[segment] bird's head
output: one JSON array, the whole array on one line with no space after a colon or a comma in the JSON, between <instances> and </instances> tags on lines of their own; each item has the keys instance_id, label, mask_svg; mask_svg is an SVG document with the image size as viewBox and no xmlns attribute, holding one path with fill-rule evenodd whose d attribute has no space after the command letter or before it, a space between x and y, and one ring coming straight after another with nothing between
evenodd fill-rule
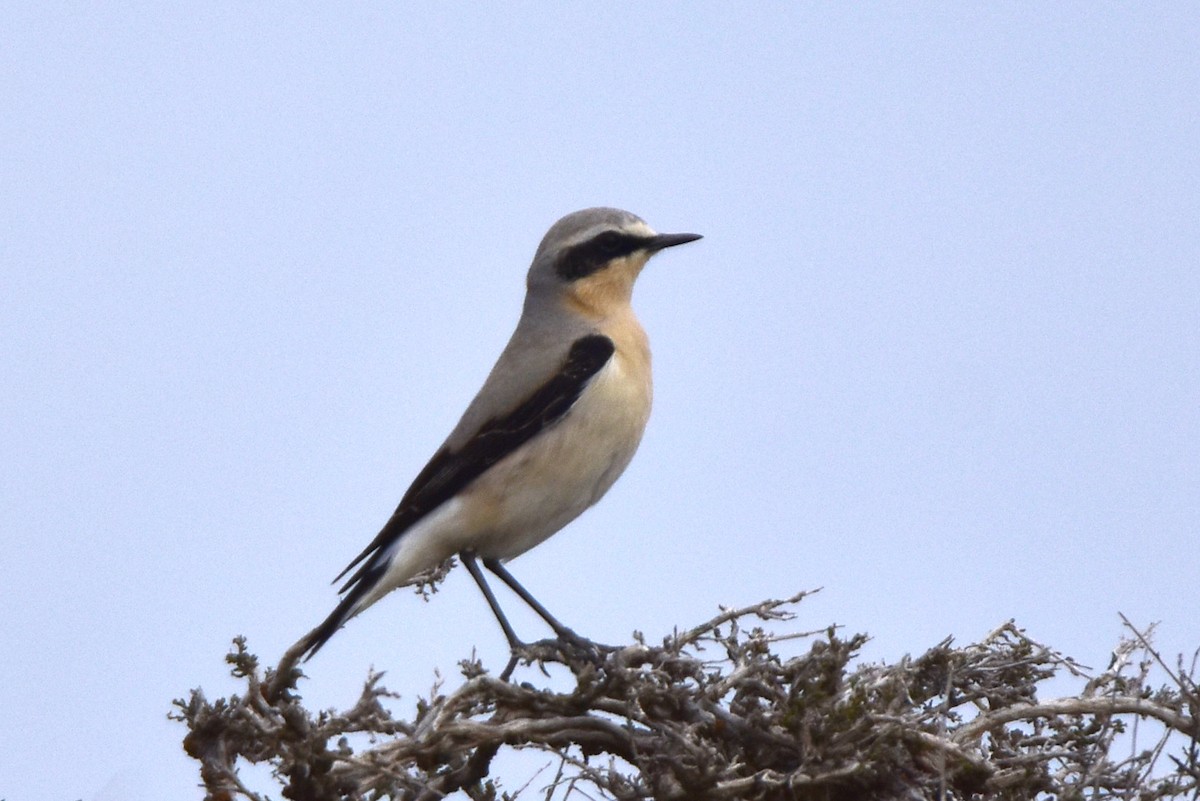
<instances>
[{"instance_id":1,"label":"bird's head","mask_svg":"<svg viewBox=\"0 0 1200 801\"><path fill-rule=\"evenodd\" d=\"M560 297L585 314L604 316L614 308L629 304L634 282L649 258L663 249L700 239L698 234L658 234L637 215L618 209L598 207L577 211L562 218L551 227L539 245L528 275L527 283L530 293L549 293Z\"/></svg>"}]
</instances>

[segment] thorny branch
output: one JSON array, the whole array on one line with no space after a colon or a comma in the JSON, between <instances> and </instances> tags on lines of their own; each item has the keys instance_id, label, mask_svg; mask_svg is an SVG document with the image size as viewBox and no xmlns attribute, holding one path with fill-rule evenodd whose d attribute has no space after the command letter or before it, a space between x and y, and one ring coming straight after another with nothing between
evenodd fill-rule
<instances>
[{"instance_id":1,"label":"thorny branch","mask_svg":"<svg viewBox=\"0 0 1200 801\"><path fill-rule=\"evenodd\" d=\"M473 659L461 663L464 682L448 694L437 688L405 720L384 705L396 699L371 674L356 705L344 712L306 710L294 688L302 673L286 661L264 675L241 637L227 658L246 692L211 702L197 689L172 714L188 726L184 749L197 760L209 801L267 798L243 784L237 769L245 763L269 763L285 798L301 801L387 798L430 801L460 792L473 799L516 798L535 784L513 780L513 796L491 772L492 760L504 747L546 751L561 765L543 796L625 799L1031 799L1039 797L1148 800L1200 798L1200 701L1193 666L1170 672L1145 633L1129 627L1133 636L1119 645L1107 670L1089 678L1079 697L1039 701L1038 685L1061 671L1086 678L1083 668L1025 636L1010 620L977 644L955 649L948 638L919 657L888 664L849 666L866 637L841 638L834 629L802 635L773 633L757 624L787 623L804 594L729 611L652 646L639 636L626 647L581 650L552 641L537 642L518 654L524 666L558 664L568 668L574 685L561 690L502 680ZM1149 748L1135 741L1127 756L1118 756L1117 737L1131 730L1156 730ZM813 640L806 654L785 659L772 649L778 641L802 636ZM1156 664L1171 677L1170 685L1156 689L1148 683ZM357 751L344 739L355 732L370 735L369 745Z\"/></svg>"}]
</instances>

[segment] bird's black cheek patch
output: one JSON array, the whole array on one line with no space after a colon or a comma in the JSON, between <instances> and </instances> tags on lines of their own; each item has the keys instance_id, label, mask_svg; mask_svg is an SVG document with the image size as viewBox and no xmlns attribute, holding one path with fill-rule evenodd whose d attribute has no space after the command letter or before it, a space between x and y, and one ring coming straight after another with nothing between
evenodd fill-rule
<instances>
[{"instance_id":1,"label":"bird's black cheek patch","mask_svg":"<svg viewBox=\"0 0 1200 801\"><path fill-rule=\"evenodd\" d=\"M560 278L567 281L574 281L588 276L597 271L602 265L588 259L586 253L580 253L573 249L563 254L556 265L556 271Z\"/></svg>"},{"instance_id":2,"label":"bird's black cheek patch","mask_svg":"<svg viewBox=\"0 0 1200 801\"><path fill-rule=\"evenodd\" d=\"M555 268L560 278L567 281L576 281L602 269L613 260L627 256L645 246L645 240L640 237L613 231L606 231L565 251L559 258Z\"/></svg>"}]
</instances>

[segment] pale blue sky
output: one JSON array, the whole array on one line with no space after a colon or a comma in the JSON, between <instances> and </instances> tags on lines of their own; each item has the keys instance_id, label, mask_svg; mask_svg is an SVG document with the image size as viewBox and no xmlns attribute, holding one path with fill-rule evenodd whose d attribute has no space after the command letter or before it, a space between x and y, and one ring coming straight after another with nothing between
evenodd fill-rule
<instances>
[{"instance_id":1,"label":"pale blue sky","mask_svg":"<svg viewBox=\"0 0 1200 801\"><path fill-rule=\"evenodd\" d=\"M234 690L221 658L235 633L269 661L329 611L336 597L328 582L371 538L479 385L517 318L527 263L547 226L564 213L593 204L627 207L662 231L700 231L705 239L652 261L634 298L656 351L656 408L638 458L604 503L511 568L561 619L600 641L622 641L636 628L655 638L731 605L823 585L796 625L871 632L868 657L892 659L951 635L968 642L1009 618L1085 663L1103 665L1120 631L1118 610L1141 623L1162 620L1160 643L1170 654L1199 646L1200 510L1200 19L1193 4L881 5L579 4L283 6L218 4L136 6L5 4L0 39L0 269L1 529L7 549L0 674L0 796L9 800L199 798L168 703L197 684L214 696ZM397 593L354 621L309 665L304 697L317 707L349 704L371 664L410 702L474 649L492 666L505 661L505 641L468 577L455 574L431 605ZM508 604L520 631L540 635L536 622Z\"/></svg>"}]
</instances>

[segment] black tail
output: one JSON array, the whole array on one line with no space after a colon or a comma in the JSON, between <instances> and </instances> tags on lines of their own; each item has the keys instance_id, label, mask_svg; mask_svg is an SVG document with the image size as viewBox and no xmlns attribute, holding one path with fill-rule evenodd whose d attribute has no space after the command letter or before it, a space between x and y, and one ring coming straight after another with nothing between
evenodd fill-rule
<instances>
[{"instance_id":1,"label":"black tail","mask_svg":"<svg viewBox=\"0 0 1200 801\"><path fill-rule=\"evenodd\" d=\"M344 596L329 616L302 639L298 645L302 644L303 661L308 661L356 612L355 607L358 602L379 579L384 572L384 565L362 567L342 589Z\"/></svg>"}]
</instances>

